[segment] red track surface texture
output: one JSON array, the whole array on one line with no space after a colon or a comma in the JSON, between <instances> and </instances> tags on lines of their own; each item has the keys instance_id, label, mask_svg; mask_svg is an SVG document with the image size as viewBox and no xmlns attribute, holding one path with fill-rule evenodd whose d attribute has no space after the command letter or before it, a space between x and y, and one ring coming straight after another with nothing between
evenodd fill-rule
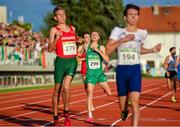
<instances>
[{"instance_id":1,"label":"red track surface texture","mask_svg":"<svg viewBox=\"0 0 180 127\"><path fill-rule=\"evenodd\" d=\"M47 90L38 90L28 91L0 94L0 126L52 126L52 112L51 107L52 89ZM140 109L141 115L140 122L140 126L180 126L180 92L177 90L177 102L175 103L171 102L172 92L167 89L165 79L143 79L142 88L142 92L140 102ZM102 89L97 85L94 92L94 104L95 108L94 117L94 123L89 124L85 122L87 117L86 100L86 96L83 85L72 86L71 91L71 98L70 111L72 123L73 126L129 126L131 119L131 111L128 118L125 122L121 122L120 115L120 111L118 107L117 99L116 84L114 83L109 83L109 84L114 95L110 97L105 95ZM61 99L61 103L59 107L60 112L62 112L63 108ZM61 116L62 126L64 120Z\"/></svg>"}]
</instances>

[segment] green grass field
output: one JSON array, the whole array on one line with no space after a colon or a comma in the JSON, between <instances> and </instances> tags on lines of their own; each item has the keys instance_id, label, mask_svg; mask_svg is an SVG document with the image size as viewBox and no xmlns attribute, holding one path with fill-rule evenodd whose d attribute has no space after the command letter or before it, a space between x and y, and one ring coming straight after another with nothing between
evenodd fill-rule
<instances>
[{"instance_id":1,"label":"green grass field","mask_svg":"<svg viewBox=\"0 0 180 127\"><path fill-rule=\"evenodd\" d=\"M52 84L48 84L50 85L36 85L32 86L32 85L25 86L15 87L1 88L0 89L0 94L3 93L15 92L20 91L36 90L45 89L49 89L54 87L54 85ZM72 83L72 85L82 85L82 83Z\"/></svg>"},{"instance_id":2,"label":"green grass field","mask_svg":"<svg viewBox=\"0 0 180 127\"><path fill-rule=\"evenodd\" d=\"M7 93L11 92L24 91L31 90L35 90L38 89L36 90L43 89L48 89L53 87L53 85L43 85L31 86L33 85L29 86L17 87L6 88L2 88L0 89L0 93Z\"/></svg>"}]
</instances>

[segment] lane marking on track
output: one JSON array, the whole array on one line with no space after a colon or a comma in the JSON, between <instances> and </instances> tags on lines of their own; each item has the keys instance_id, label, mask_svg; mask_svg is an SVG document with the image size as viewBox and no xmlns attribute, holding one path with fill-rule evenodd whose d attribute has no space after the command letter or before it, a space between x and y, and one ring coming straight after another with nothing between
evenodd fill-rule
<instances>
[{"instance_id":1,"label":"lane marking on track","mask_svg":"<svg viewBox=\"0 0 180 127\"><path fill-rule=\"evenodd\" d=\"M9 109L22 107L28 105L32 105L42 103L53 100L51 99L46 99L48 100L44 100L30 103L18 105L4 108L1 108L0 111L4 110L8 110ZM78 95L83 95L84 94L85 96L85 92L81 92L83 93L79 92L84 90L78 90L76 92L78 91L78 94L70 95L73 97L80 96ZM97 90L97 93L101 91L103 90Z\"/></svg>"},{"instance_id":2,"label":"lane marking on track","mask_svg":"<svg viewBox=\"0 0 180 127\"><path fill-rule=\"evenodd\" d=\"M47 108L43 109L35 111L22 114L14 116L4 118L0 119L0 121L9 119L18 117L27 115L42 111L51 110L51 108ZM69 104L74 104L86 101L86 99L81 99L81 100L72 102ZM97 96L92 99L95 99L100 98L108 95L105 94L103 95ZM81 95L82 95L82 92L81 94L77 94L73 96L73 95L71 96L75 97ZM98 93L100 91L102 92L102 90L101 90L99 90L95 92ZM62 105L58 106L60 107L64 106ZM84 94L86 93L83 93L83 95ZM114 94L114 93L113 92L113 94Z\"/></svg>"},{"instance_id":3,"label":"lane marking on track","mask_svg":"<svg viewBox=\"0 0 180 127\"><path fill-rule=\"evenodd\" d=\"M24 97L27 95L33 95L34 96L36 94L47 94L45 95L49 94L47 95L52 96L53 91L52 93L52 91L46 92L42 92L44 91L40 92L33 94L35 93L30 93L17 95L12 95L8 97L16 97L20 96L22 100L23 99L29 99L29 97ZM82 92L85 90L73 90L70 92L75 93L77 92L78 93L82 91ZM10 102L13 101L14 101L12 98ZM7 101L7 97L3 97L6 99ZM2 100L0 103L4 103ZM17 100L16 98L15 100ZM22 98L23 97L25 98ZM9 99L8 98L8 100L9 100Z\"/></svg>"},{"instance_id":4,"label":"lane marking on track","mask_svg":"<svg viewBox=\"0 0 180 127\"><path fill-rule=\"evenodd\" d=\"M38 91L33 92L35 91L31 92L32 91L26 91L31 93L26 93L22 92L24 93L20 93L16 94L18 93L13 94L13 93L10 95L5 96L1 96L0 99L7 99L9 97L19 97L20 95L21 99L23 97L27 98L24 96L29 95L33 95L34 96L36 94L47 94L50 93L51 95L53 90L45 90L47 91L36 92ZM70 92L75 92L84 91L84 89L82 90L73 90ZM148 85L146 87L152 86L153 83L148 83ZM80 86L79 88L81 88ZM2 100L1 102L3 102ZM72 86L72 88L73 88L73 87ZM11 98L11 100L12 100L12 99Z\"/></svg>"},{"instance_id":5,"label":"lane marking on track","mask_svg":"<svg viewBox=\"0 0 180 127\"><path fill-rule=\"evenodd\" d=\"M52 110L48 108L46 108L41 110L40 110L26 113L14 116L8 117L1 119L0 120L0 121L9 119L18 117L27 115L39 112L39 111ZM47 101L51 101L51 99L46 100L33 103L27 104L29 105L33 104L42 103ZM76 101L69 104L72 104L79 103L87 100L85 99L84 99L80 101ZM147 92L158 89L159 89L163 86L149 90L147 90ZM81 94L77 94L75 95L70 95L74 97L76 96L83 95ZM100 96L98 97L97 95L97 98L103 97L107 95L102 95L104 96ZM96 93L100 91L101 91L103 90L100 90L96 91ZM149 85L145 87L147 87L152 86L148 84ZM64 105L61 105L58 107L62 107ZM10 108L16 108L17 106L13 107ZM20 107L22 106L26 106L24 105L20 105ZM84 92L83 94L85 94ZM95 96L94 98L96 98Z\"/></svg>"},{"instance_id":6,"label":"lane marking on track","mask_svg":"<svg viewBox=\"0 0 180 127\"><path fill-rule=\"evenodd\" d=\"M28 95L42 94L44 93L45 94L49 91L50 93L50 90L45 91L38 92L37 90L37 92L35 91L31 92L33 91L27 91L27 93L11 93L11 95L8 94L8 95L1 96L0 99L4 99L5 98L6 99L10 97L10 98L13 97L19 97L20 95L20 97Z\"/></svg>"},{"instance_id":7,"label":"lane marking on track","mask_svg":"<svg viewBox=\"0 0 180 127\"><path fill-rule=\"evenodd\" d=\"M142 118L141 121L146 121L151 122L149 121L156 122L160 122L158 121L167 122L180 122L180 119L168 118Z\"/></svg>"},{"instance_id":8,"label":"lane marking on track","mask_svg":"<svg viewBox=\"0 0 180 127\"><path fill-rule=\"evenodd\" d=\"M52 91L50 94L46 93L46 95L42 95L33 97L26 97L18 99L11 100L7 101L1 101L0 104L4 104L5 103L17 101L28 100L36 98L44 97L48 96L52 97ZM72 93L77 93L75 92L80 93L84 91L85 90L73 90ZM41 92L38 94L43 94Z\"/></svg>"},{"instance_id":9,"label":"lane marking on track","mask_svg":"<svg viewBox=\"0 0 180 127\"><path fill-rule=\"evenodd\" d=\"M19 93L14 92L16 93L7 93L9 95L6 95L6 93L1 94L0 95L0 99L7 99L8 97L12 98L10 97L20 97L18 96L23 97L27 95L44 94L43 93L45 94L52 93L53 90L53 88L54 85L52 85L52 88L46 89L38 91L39 90L36 91L32 90L26 91L28 92L22 91L23 92L17 91ZM80 84L79 86L75 86L75 87L72 86L71 88L82 88L83 90L83 87L78 87L81 85L82 85L84 84ZM79 91L77 90L73 91L72 89L72 92ZM50 89L51 89L52 89L51 91Z\"/></svg>"},{"instance_id":10,"label":"lane marking on track","mask_svg":"<svg viewBox=\"0 0 180 127\"><path fill-rule=\"evenodd\" d=\"M17 105L15 106L8 107L4 108L1 108L0 111L9 109L21 107L26 105ZM41 103L43 103L47 101L51 101L51 99L47 99L49 100L45 100L31 103L27 104L29 105ZM80 93L82 91L82 92L85 90L83 90L76 90L72 91L72 93L76 92ZM152 85L152 83L151 83L149 84L147 84L149 85L145 87L153 86ZM15 100L12 100L8 102L12 102ZM29 98L25 98L25 100L27 99ZM4 103L2 102L0 102L0 103ZM34 98L33 96L32 98ZM114 88L113 87L113 89L114 89ZM99 89L98 88L98 90L99 90ZM51 94L52 94L52 93L51 92ZM35 98L36 98L36 97L35 96ZM23 100L23 99L22 98L22 100Z\"/></svg>"},{"instance_id":11,"label":"lane marking on track","mask_svg":"<svg viewBox=\"0 0 180 127\"><path fill-rule=\"evenodd\" d=\"M165 94L162 96L158 98L150 103L148 103L148 104L144 106L139 109L140 111L155 103L160 100L171 94L172 94L172 92L168 92L170 93ZM121 119L119 119L115 121L111 124L111 127L113 127L119 122L123 120ZM131 112L128 116L128 117L132 115L132 114Z\"/></svg>"},{"instance_id":12,"label":"lane marking on track","mask_svg":"<svg viewBox=\"0 0 180 127\"><path fill-rule=\"evenodd\" d=\"M95 110L101 108L111 105L118 102L118 100L116 100L113 102L107 103L94 108ZM147 93L153 91L154 91L161 88L162 87L157 87L159 88L154 88L150 90L147 90L141 93ZM70 117L76 116L87 112L89 111L87 110L80 112L74 115L70 115ZM53 121L47 123L43 125L41 126L43 127L49 125L53 123ZM64 119L65 118L62 118L58 120L60 120L60 121Z\"/></svg>"},{"instance_id":13,"label":"lane marking on track","mask_svg":"<svg viewBox=\"0 0 180 127\"><path fill-rule=\"evenodd\" d=\"M118 102L118 100L111 102L98 106L94 108L96 110L100 108L102 108L113 104ZM84 110L84 111L78 113L74 115L70 115L70 117L76 116L84 113L88 112L88 110ZM53 123L53 121L52 121L50 122L49 122L41 126L42 127L46 126ZM64 118L60 118L62 119L59 119L59 121L64 120Z\"/></svg>"},{"instance_id":14,"label":"lane marking on track","mask_svg":"<svg viewBox=\"0 0 180 127\"><path fill-rule=\"evenodd\" d=\"M42 97L47 97L52 95L46 95L48 94L44 95L36 96L33 97L23 98L11 100L5 101L0 102L0 104L3 104L11 102L22 101L27 100L34 99Z\"/></svg>"}]
</instances>

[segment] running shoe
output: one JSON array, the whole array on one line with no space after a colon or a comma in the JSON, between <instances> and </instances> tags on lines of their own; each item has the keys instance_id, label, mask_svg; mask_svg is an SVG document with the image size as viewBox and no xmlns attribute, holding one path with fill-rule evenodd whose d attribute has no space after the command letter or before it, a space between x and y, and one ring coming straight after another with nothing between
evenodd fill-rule
<instances>
[{"instance_id":1,"label":"running shoe","mask_svg":"<svg viewBox=\"0 0 180 127\"><path fill-rule=\"evenodd\" d=\"M125 121L127 118L129 110L125 110L127 111L122 111L121 113L121 117L122 121Z\"/></svg>"},{"instance_id":2,"label":"running shoe","mask_svg":"<svg viewBox=\"0 0 180 127\"><path fill-rule=\"evenodd\" d=\"M93 122L93 117L88 117L86 121L86 122L91 123Z\"/></svg>"},{"instance_id":3,"label":"running shoe","mask_svg":"<svg viewBox=\"0 0 180 127\"><path fill-rule=\"evenodd\" d=\"M64 124L65 127L70 127L71 125L71 121L69 115L70 114L64 114L65 119Z\"/></svg>"},{"instance_id":4,"label":"running shoe","mask_svg":"<svg viewBox=\"0 0 180 127\"><path fill-rule=\"evenodd\" d=\"M175 96L172 96L171 101L172 99L172 103L173 101L175 104L176 100Z\"/></svg>"}]
</instances>

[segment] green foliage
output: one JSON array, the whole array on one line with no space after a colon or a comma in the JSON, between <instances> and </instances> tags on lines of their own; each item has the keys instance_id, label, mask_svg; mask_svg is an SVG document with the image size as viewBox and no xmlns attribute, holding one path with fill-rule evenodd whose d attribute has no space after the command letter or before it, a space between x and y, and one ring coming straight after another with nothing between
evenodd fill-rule
<instances>
[{"instance_id":1,"label":"green foliage","mask_svg":"<svg viewBox=\"0 0 180 127\"><path fill-rule=\"evenodd\" d=\"M56 25L56 22L53 18L53 13L48 13L46 17L45 16L44 21L46 25L47 26L41 27L41 30L44 35L44 36L48 37L50 28Z\"/></svg>"},{"instance_id":2,"label":"green foliage","mask_svg":"<svg viewBox=\"0 0 180 127\"><path fill-rule=\"evenodd\" d=\"M12 25L16 25L22 28L23 28L28 31L31 30L32 30L32 24L30 23L24 23L22 24L20 23L16 20L15 19L12 23Z\"/></svg>"}]
</instances>

